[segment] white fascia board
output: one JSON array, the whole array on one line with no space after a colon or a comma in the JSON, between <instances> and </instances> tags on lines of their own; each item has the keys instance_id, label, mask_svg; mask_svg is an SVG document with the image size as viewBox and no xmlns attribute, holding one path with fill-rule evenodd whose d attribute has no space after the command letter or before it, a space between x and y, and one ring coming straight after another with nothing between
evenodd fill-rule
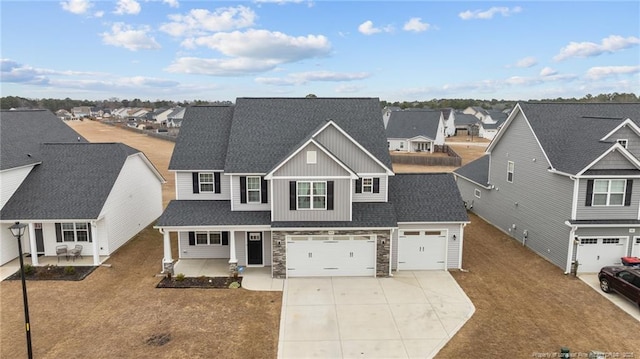
<instances>
[{"instance_id":1,"label":"white fascia board","mask_svg":"<svg viewBox=\"0 0 640 359\"><path fill-rule=\"evenodd\" d=\"M409 141L423 140L426 141L435 141L435 140L425 136L419 135L420 136L416 136L411 138L406 139Z\"/></svg>"},{"instance_id":2,"label":"white fascia board","mask_svg":"<svg viewBox=\"0 0 640 359\"><path fill-rule=\"evenodd\" d=\"M561 171L559 171L553 168L549 168L551 169L548 169L548 172L555 174L556 174L568 177L577 177L577 176L572 174Z\"/></svg>"},{"instance_id":3,"label":"white fascia board","mask_svg":"<svg viewBox=\"0 0 640 359\"><path fill-rule=\"evenodd\" d=\"M130 157L139 156L152 172L160 181L162 184L166 183L166 180L159 171L148 158L144 153L140 152L139 152L132 155L128 156L128 158Z\"/></svg>"},{"instance_id":4,"label":"white fascia board","mask_svg":"<svg viewBox=\"0 0 640 359\"><path fill-rule=\"evenodd\" d=\"M575 227L576 229L581 228L615 228L636 227L640 227L640 223L636 224L632 223L622 224L582 224L570 223L566 223L567 225L571 227ZM606 235L604 235L598 235L594 237L602 237Z\"/></svg>"},{"instance_id":5,"label":"white fascia board","mask_svg":"<svg viewBox=\"0 0 640 359\"><path fill-rule=\"evenodd\" d=\"M617 131L624 127L629 126L632 131L635 132L640 138L640 129L631 119L627 118L620 124L602 138L601 137L600 141L605 141L615 134Z\"/></svg>"},{"instance_id":6,"label":"white fascia board","mask_svg":"<svg viewBox=\"0 0 640 359\"><path fill-rule=\"evenodd\" d=\"M589 164L583 169L577 173L577 176L581 176L588 170L610 153L617 150L632 164L638 169L640 169L640 161L632 154L619 143L614 143L611 147Z\"/></svg>"},{"instance_id":7,"label":"white fascia board","mask_svg":"<svg viewBox=\"0 0 640 359\"><path fill-rule=\"evenodd\" d=\"M271 227L271 232L286 231L346 231L362 231L391 230L398 227L291 227L287 228L283 227ZM307 234L300 236L308 236Z\"/></svg>"},{"instance_id":8,"label":"white fascia board","mask_svg":"<svg viewBox=\"0 0 640 359\"><path fill-rule=\"evenodd\" d=\"M267 179L294 179L298 180L311 179L315 180L336 179L357 179L352 176L271 176L271 177Z\"/></svg>"},{"instance_id":9,"label":"white fascia board","mask_svg":"<svg viewBox=\"0 0 640 359\"><path fill-rule=\"evenodd\" d=\"M388 168L379 160L354 139L332 120L330 120L310 137L314 138L327 127L331 125L333 126L353 143L366 154L371 158L379 165L387 171L387 174L391 174L394 172Z\"/></svg>"},{"instance_id":10,"label":"white fascia board","mask_svg":"<svg viewBox=\"0 0 640 359\"><path fill-rule=\"evenodd\" d=\"M398 225L436 225L455 224L467 224L472 223L469 221L440 221L436 222L398 222Z\"/></svg>"},{"instance_id":11,"label":"white fascia board","mask_svg":"<svg viewBox=\"0 0 640 359\"><path fill-rule=\"evenodd\" d=\"M345 170L349 173L351 178L357 178L357 174L352 170L314 139L310 138L297 149L289 156L274 167L265 177L266 181L275 178L273 174L299 153L310 144L313 144L334 161Z\"/></svg>"},{"instance_id":12,"label":"white fascia board","mask_svg":"<svg viewBox=\"0 0 640 359\"><path fill-rule=\"evenodd\" d=\"M271 227L268 225L231 225L209 226L157 226L153 226L154 229L161 229L165 231L183 232L188 231L213 231L236 230L250 229L255 230L271 230Z\"/></svg>"},{"instance_id":13,"label":"white fascia board","mask_svg":"<svg viewBox=\"0 0 640 359\"><path fill-rule=\"evenodd\" d=\"M39 162L35 162L30 164L14 167L8 168L0 171L0 173L7 172L14 170L30 167L34 167L34 166L42 164L42 163L40 160Z\"/></svg>"}]
</instances>

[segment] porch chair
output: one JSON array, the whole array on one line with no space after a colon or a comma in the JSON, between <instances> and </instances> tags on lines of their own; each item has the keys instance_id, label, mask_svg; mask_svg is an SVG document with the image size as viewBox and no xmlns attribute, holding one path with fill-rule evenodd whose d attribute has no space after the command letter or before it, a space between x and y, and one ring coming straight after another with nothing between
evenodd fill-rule
<instances>
[{"instance_id":1,"label":"porch chair","mask_svg":"<svg viewBox=\"0 0 640 359\"><path fill-rule=\"evenodd\" d=\"M74 262L77 257L82 258L81 251L82 253L83 246L81 245L75 245L75 247L69 251L71 256Z\"/></svg>"},{"instance_id":2,"label":"porch chair","mask_svg":"<svg viewBox=\"0 0 640 359\"><path fill-rule=\"evenodd\" d=\"M67 245L58 245L60 246L56 246L56 250L57 260L59 264L60 257L63 256L68 260L68 255L69 255L67 247Z\"/></svg>"}]
</instances>

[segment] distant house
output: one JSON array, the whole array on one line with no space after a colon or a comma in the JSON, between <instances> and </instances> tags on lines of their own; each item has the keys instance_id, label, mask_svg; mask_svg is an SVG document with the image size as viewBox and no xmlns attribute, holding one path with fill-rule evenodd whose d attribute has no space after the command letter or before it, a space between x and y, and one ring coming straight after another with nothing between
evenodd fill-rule
<instances>
[{"instance_id":1,"label":"distant house","mask_svg":"<svg viewBox=\"0 0 640 359\"><path fill-rule=\"evenodd\" d=\"M70 120L73 118L73 114L70 112L64 109L61 109L57 111L55 113L58 118L62 120Z\"/></svg>"},{"instance_id":2,"label":"distant house","mask_svg":"<svg viewBox=\"0 0 640 359\"><path fill-rule=\"evenodd\" d=\"M167 126L170 127L181 127L182 121L184 117L185 112L185 108L181 107L177 107L171 110L173 111L167 115Z\"/></svg>"},{"instance_id":3,"label":"distant house","mask_svg":"<svg viewBox=\"0 0 640 359\"><path fill-rule=\"evenodd\" d=\"M386 106L382 111L383 121L384 126L386 129L388 122L388 121L392 112L396 111L400 111L403 110L399 107L390 106Z\"/></svg>"},{"instance_id":4,"label":"distant house","mask_svg":"<svg viewBox=\"0 0 640 359\"><path fill-rule=\"evenodd\" d=\"M479 136L479 124L481 121L475 116L470 114L466 114L462 112L455 112L455 118L456 134L459 135L463 134L470 135Z\"/></svg>"},{"instance_id":5,"label":"distant house","mask_svg":"<svg viewBox=\"0 0 640 359\"><path fill-rule=\"evenodd\" d=\"M443 108L441 110L444 123L445 131L445 137L455 136L456 132L455 117L455 113L454 109L450 108Z\"/></svg>"},{"instance_id":6,"label":"distant house","mask_svg":"<svg viewBox=\"0 0 640 359\"><path fill-rule=\"evenodd\" d=\"M73 117L73 119L79 119L91 116L91 107L87 106L82 106L78 107L73 107L70 112L72 113Z\"/></svg>"},{"instance_id":7,"label":"distant house","mask_svg":"<svg viewBox=\"0 0 640 359\"><path fill-rule=\"evenodd\" d=\"M445 129L441 111L433 110L412 110L410 111L395 111L391 112L386 129L386 132L389 150L393 151L414 152L429 152L433 153L436 145L440 146L444 145L445 139Z\"/></svg>"},{"instance_id":8,"label":"distant house","mask_svg":"<svg viewBox=\"0 0 640 359\"><path fill-rule=\"evenodd\" d=\"M483 122L485 119L489 114L488 110L485 109L479 106L470 106L472 107L468 107L462 111L462 113L470 115L472 115Z\"/></svg>"},{"instance_id":9,"label":"distant house","mask_svg":"<svg viewBox=\"0 0 640 359\"><path fill-rule=\"evenodd\" d=\"M23 251L30 254L32 265L39 265L38 255L55 256L57 247L65 246L71 249L77 245L82 246L82 255L92 257L95 265L99 264L108 256L157 218L162 213L162 198L161 185L165 180L142 152L120 143L90 143L48 111L38 110L34 111L2 111L0 118L0 181L2 185L0 193L0 226L7 228L17 221L29 225L22 242ZM8 230L0 230L0 265L18 257L17 242Z\"/></svg>"}]
</instances>

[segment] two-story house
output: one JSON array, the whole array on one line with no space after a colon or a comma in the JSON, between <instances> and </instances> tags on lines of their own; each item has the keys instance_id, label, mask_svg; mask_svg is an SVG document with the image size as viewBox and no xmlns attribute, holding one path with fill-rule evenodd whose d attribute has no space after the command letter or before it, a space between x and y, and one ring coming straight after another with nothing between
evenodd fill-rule
<instances>
[{"instance_id":1,"label":"two-story house","mask_svg":"<svg viewBox=\"0 0 640 359\"><path fill-rule=\"evenodd\" d=\"M577 272L597 272L603 265L620 265L622 256L640 256L640 185L634 183L640 176L640 104L592 103L519 103L511 113L501 129L488 147L485 156L456 170L455 174L459 188L468 208L540 255L568 272L577 261Z\"/></svg>"},{"instance_id":2,"label":"two-story house","mask_svg":"<svg viewBox=\"0 0 640 359\"><path fill-rule=\"evenodd\" d=\"M155 225L164 235L164 264L173 265L170 233L177 233L179 261L195 258L227 258L231 266L271 266L273 277L316 276L389 276L392 270L461 268L464 227L469 220L452 174L393 174L378 98L238 98L235 105L196 106L186 109L184 123L177 140L169 167L176 177L176 200L171 201Z\"/></svg>"}]
</instances>

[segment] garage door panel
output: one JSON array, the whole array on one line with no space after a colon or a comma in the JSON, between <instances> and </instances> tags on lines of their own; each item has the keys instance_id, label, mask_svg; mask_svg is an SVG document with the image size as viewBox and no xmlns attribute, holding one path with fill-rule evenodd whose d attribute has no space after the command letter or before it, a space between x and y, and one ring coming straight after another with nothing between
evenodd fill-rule
<instances>
[{"instance_id":1,"label":"garage door panel","mask_svg":"<svg viewBox=\"0 0 640 359\"><path fill-rule=\"evenodd\" d=\"M352 239L342 240L311 240L302 241L287 241L287 276L291 277L314 276L375 276L375 240L356 240Z\"/></svg>"},{"instance_id":2,"label":"garage door panel","mask_svg":"<svg viewBox=\"0 0 640 359\"><path fill-rule=\"evenodd\" d=\"M602 267L606 266L621 265L621 257L625 256L627 251L627 238L609 237L600 238L592 237L579 238L576 258L579 264L578 272L585 273L594 272L598 272Z\"/></svg>"},{"instance_id":3,"label":"garage door panel","mask_svg":"<svg viewBox=\"0 0 640 359\"><path fill-rule=\"evenodd\" d=\"M446 268L446 235L440 235L436 233L442 233L445 231L423 230L408 230L400 232L398 243L398 270L441 270Z\"/></svg>"}]
</instances>

